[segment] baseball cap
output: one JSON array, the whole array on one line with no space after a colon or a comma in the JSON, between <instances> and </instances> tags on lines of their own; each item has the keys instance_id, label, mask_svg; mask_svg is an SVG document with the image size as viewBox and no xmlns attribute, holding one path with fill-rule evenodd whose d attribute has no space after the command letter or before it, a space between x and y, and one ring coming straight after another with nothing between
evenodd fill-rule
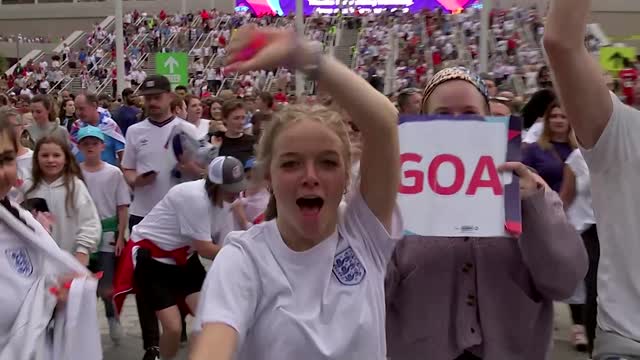
<instances>
[{"instance_id":1,"label":"baseball cap","mask_svg":"<svg viewBox=\"0 0 640 360\"><path fill-rule=\"evenodd\" d=\"M82 139L89 137L94 137L99 139L104 142L105 140L103 132L97 127L91 126L92 125L88 125L83 127L78 131L77 138L79 143Z\"/></svg>"},{"instance_id":2,"label":"baseball cap","mask_svg":"<svg viewBox=\"0 0 640 360\"><path fill-rule=\"evenodd\" d=\"M170 82L165 76L159 75L152 75L145 78L139 90L140 95L154 95L172 91Z\"/></svg>"},{"instance_id":3,"label":"baseball cap","mask_svg":"<svg viewBox=\"0 0 640 360\"><path fill-rule=\"evenodd\" d=\"M233 193L237 193L243 191L247 188L247 183L245 179L243 165L238 159L228 156L218 156L208 165L208 178L212 183L220 185L223 191Z\"/></svg>"}]
</instances>

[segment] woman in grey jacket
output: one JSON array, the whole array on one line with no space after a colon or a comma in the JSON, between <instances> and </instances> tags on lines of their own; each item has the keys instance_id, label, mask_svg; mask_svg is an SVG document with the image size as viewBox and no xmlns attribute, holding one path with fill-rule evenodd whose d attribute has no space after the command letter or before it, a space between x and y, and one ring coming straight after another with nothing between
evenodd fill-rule
<instances>
[{"instance_id":1,"label":"woman in grey jacket","mask_svg":"<svg viewBox=\"0 0 640 360\"><path fill-rule=\"evenodd\" d=\"M587 269L586 253L579 236L566 219L560 199L540 178L520 163L506 163L500 170L512 170L520 177L523 231L519 238L501 237L488 238L407 236L397 246L388 267L386 283L388 356L393 360L406 360L430 358L437 360L501 360L506 359L535 360L548 359L551 342L553 314L553 301L568 298L583 278ZM456 115L488 115L488 98L484 84L480 78L463 68L448 68L435 75L425 89L422 102L422 113Z\"/></svg>"}]
</instances>

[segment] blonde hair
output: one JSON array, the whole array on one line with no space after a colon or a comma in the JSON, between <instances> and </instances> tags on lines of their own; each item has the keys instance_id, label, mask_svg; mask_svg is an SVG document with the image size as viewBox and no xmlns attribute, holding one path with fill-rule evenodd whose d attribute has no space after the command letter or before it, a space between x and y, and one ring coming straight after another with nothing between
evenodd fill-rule
<instances>
[{"instance_id":1,"label":"blonde hair","mask_svg":"<svg viewBox=\"0 0 640 360\"><path fill-rule=\"evenodd\" d=\"M330 129L338 136L342 143L342 149L341 154L344 162L345 172L348 183L351 165L349 136L341 114L322 105L291 105L273 114L273 117L261 138L259 143L256 157L258 176L265 177L269 170L273 157L275 139L285 129L292 124L298 123L306 120L315 121L324 125ZM277 217L276 200L272 191L267 208L265 212L265 220L271 220Z\"/></svg>"},{"instance_id":2,"label":"blonde hair","mask_svg":"<svg viewBox=\"0 0 640 360\"><path fill-rule=\"evenodd\" d=\"M538 140L538 144L543 150L548 151L553 148L551 142L552 134L551 130L550 123L551 114L554 109L558 108L564 111L561 106L556 100L548 106L546 111L544 115L544 124L543 131ZM578 148L578 144L574 132L569 122L569 128L567 136L568 139L567 142L573 151Z\"/></svg>"},{"instance_id":3,"label":"blonde hair","mask_svg":"<svg viewBox=\"0 0 640 360\"><path fill-rule=\"evenodd\" d=\"M22 123L22 117L20 113L15 109L11 107L7 106L0 106L0 121L4 123L7 122L8 126L12 126L12 124L8 122L10 118L15 117L19 123Z\"/></svg>"}]
</instances>

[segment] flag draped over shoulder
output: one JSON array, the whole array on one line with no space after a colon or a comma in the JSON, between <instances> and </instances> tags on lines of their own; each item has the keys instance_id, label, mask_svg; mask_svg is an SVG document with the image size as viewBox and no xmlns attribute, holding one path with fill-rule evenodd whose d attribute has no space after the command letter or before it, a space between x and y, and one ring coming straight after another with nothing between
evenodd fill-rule
<instances>
[{"instance_id":1,"label":"flag draped over shoulder","mask_svg":"<svg viewBox=\"0 0 640 360\"><path fill-rule=\"evenodd\" d=\"M118 125L111 117L110 113L105 108L98 108L99 118L98 126L104 135L108 136L118 142L125 144L125 138L121 131L120 127ZM78 154L79 150L77 146L77 135L80 128L89 125L84 121L80 119L73 123L70 134L72 145L72 150L74 155Z\"/></svg>"},{"instance_id":2,"label":"flag draped over shoulder","mask_svg":"<svg viewBox=\"0 0 640 360\"><path fill-rule=\"evenodd\" d=\"M92 359L99 360L103 358L98 320L96 316L97 306L96 292L98 282L85 267L76 260L71 254L60 249L48 233L27 211L12 204L11 208L15 209L16 213L12 214L7 207L0 206L0 222L4 223L29 249L35 256L31 257L23 252L15 254L19 261L18 265L25 271L33 272L34 279L29 291L21 301L20 309L10 329L0 340L0 360L28 360L37 359L60 360L79 360ZM56 281L70 274L77 274L70 284L67 300L64 306L57 306L57 300L49 291L50 286L58 286ZM31 261L37 261L36 268Z\"/></svg>"}]
</instances>

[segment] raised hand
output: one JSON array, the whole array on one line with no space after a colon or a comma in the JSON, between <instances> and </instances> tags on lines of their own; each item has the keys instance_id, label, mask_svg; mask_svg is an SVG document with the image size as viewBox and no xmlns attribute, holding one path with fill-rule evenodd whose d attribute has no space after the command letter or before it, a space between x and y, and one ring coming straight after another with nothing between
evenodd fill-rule
<instances>
[{"instance_id":1,"label":"raised hand","mask_svg":"<svg viewBox=\"0 0 640 360\"><path fill-rule=\"evenodd\" d=\"M273 69L282 66L287 66L294 67L300 57L304 51L304 42L298 41L294 30L285 30L266 27L260 28L254 25L249 25L240 28L234 35L228 47L228 54L226 62L225 72L236 72L245 73L251 71L265 69Z\"/></svg>"},{"instance_id":2,"label":"raised hand","mask_svg":"<svg viewBox=\"0 0 640 360\"><path fill-rule=\"evenodd\" d=\"M512 172L519 177L520 193L521 199L527 198L535 193L542 188L548 189L549 187L543 179L532 171L526 166L519 162L508 162L498 166L497 170L501 172L511 171Z\"/></svg>"}]
</instances>

